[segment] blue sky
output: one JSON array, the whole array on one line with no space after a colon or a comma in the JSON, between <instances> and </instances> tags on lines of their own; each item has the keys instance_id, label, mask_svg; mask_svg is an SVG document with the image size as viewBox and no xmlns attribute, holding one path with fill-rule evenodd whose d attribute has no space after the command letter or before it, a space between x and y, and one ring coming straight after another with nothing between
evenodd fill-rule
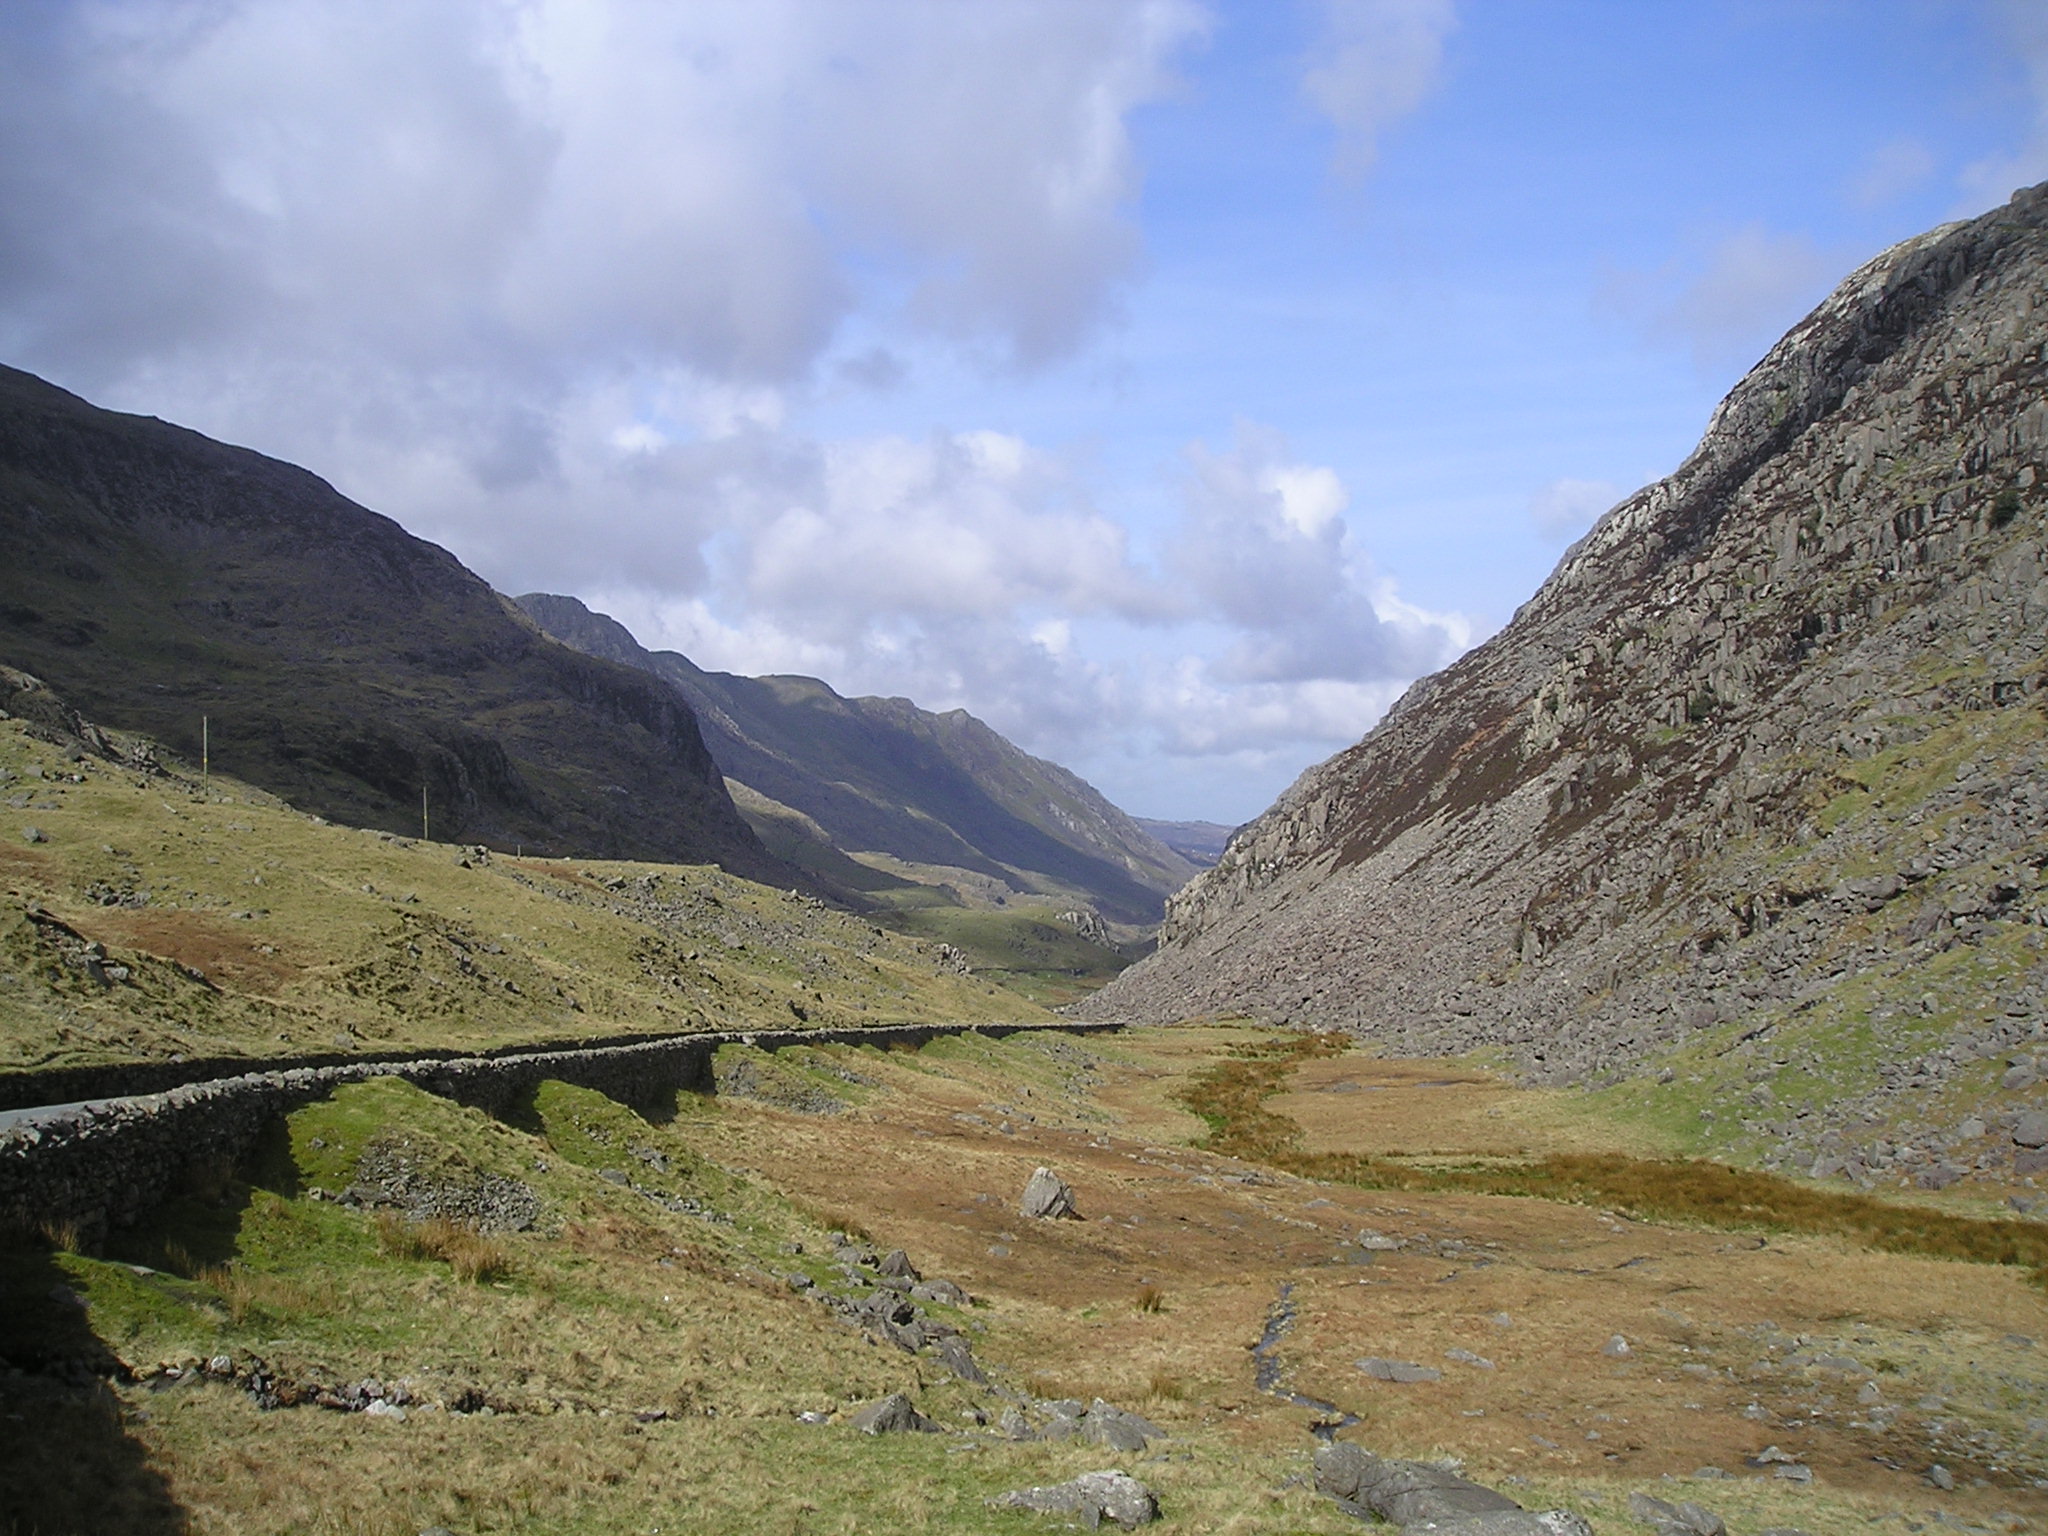
<instances>
[{"instance_id":1,"label":"blue sky","mask_svg":"<svg viewBox=\"0 0 2048 1536\"><path fill-rule=\"evenodd\" d=\"M1888 244L2048 175L2048 11L1994 0L1581 0L699 0L416 0L340 8L310 0L51 0L0 15L0 356L89 395L292 458L459 555L505 591L568 590L710 667L815 673L840 688L971 710L1144 815L1241 821L1303 768L1357 738L1408 682L1499 627L1600 509L1683 458L1721 393L1837 279Z\"/></svg>"}]
</instances>

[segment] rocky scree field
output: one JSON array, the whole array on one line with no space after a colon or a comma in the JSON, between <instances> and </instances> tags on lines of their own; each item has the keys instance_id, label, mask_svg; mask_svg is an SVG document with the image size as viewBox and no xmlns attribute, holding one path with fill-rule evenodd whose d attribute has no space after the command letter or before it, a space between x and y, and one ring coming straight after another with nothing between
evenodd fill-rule
<instances>
[{"instance_id":1,"label":"rocky scree field","mask_svg":"<svg viewBox=\"0 0 2048 1536\"><path fill-rule=\"evenodd\" d=\"M2034 188L1984 216L1904 242L1855 272L1734 389L1687 463L1603 517L1502 633L1410 692L1362 743L1308 772L1171 903L1159 951L1079 1007L1088 1016L1156 1021L1223 1012L1350 1030L1403 1053L1488 1050L1528 1082L1606 1085L1606 1107L1704 1154L1885 1185L2004 1184L2043 1169L2023 1131L2048 1069L2048 384L2048 189Z\"/></svg>"},{"instance_id":2,"label":"rocky scree field","mask_svg":"<svg viewBox=\"0 0 2048 1536\"><path fill-rule=\"evenodd\" d=\"M1517 1089L1468 1061L1389 1061L1325 1040L1240 1025L943 1039L914 1052L826 1046L720 1052L717 1089L648 1115L555 1082L498 1121L386 1078L348 1086L290 1115L246 1166L206 1171L151 1221L88 1253L62 1229L0 1244L0 1507L11 1530L267 1531L1037 1531L1060 1524L1002 1499L1113 1466L1146 1484L1170 1532L1341 1532L1359 1523L1315 1490L1316 1434L1387 1455L1445 1461L1531 1510L1572 1510L1600 1536L1660 1536L1631 1498L1694 1502L1738 1532L2026 1531L2048 1515L2048 1304L2029 1262L1968 1262L1819 1230L1767 1180L1748 1208L1653 1218L1625 1203L1485 1191L1482 1179L1592 1145L1647 1166L1668 1150L1642 1129L1602 1130L1582 1091ZM1950 1191L1895 1197L1891 1207L1972 1227L2019 1229ZM1030 1220L1016 1202L1041 1166L1073 1190L1074 1219ZM894 1393L904 1433L861 1432Z\"/></svg>"}]
</instances>

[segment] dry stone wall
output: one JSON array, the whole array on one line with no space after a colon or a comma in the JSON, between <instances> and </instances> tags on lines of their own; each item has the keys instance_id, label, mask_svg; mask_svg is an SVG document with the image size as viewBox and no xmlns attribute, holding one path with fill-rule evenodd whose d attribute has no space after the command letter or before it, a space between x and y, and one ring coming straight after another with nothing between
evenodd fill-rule
<instances>
[{"instance_id":1,"label":"dry stone wall","mask_svg":"<svg viewBox=\"0 0 2048 1536\"><path fill-rule=\"evenodd\" d=\"M922 1046L941 1036L975 1033L996 1039L1026 1029L1092 1033L1116 1027L1098 1023L1002 1025L908 1025L857 1030L792 1030L674 1036L622 1045L478 1057L385 1059L264 1070L96 1103L0 1127L0 1230L69 1225L86 1237L134 1222L197 1175L232 1166L250 1154L283 1116L347 1083L385 1076L398 1077L430 1092L501 1116L513 1110L550 1078L592 1089L636 1108L654 1108L678 1091L711 1092L713 1056L722 1045L744 1044L771 1051L794 1045Z\"/></svg>"}]
</instances>

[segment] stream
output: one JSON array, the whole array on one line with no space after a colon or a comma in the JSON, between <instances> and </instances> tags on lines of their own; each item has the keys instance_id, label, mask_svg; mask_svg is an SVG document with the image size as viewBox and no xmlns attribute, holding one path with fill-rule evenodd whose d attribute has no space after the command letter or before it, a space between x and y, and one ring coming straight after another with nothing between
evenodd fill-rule
<instances>
[{"instance_id":1,"label":"stream","mask_svg":"<svg viewBox=\"0 0 2048 1536\"><path fill-rule=\"evenodd\" d=\"M1260 1390L1291 1404L1308 1409L1319 1416L1310 1426L1310 1433L1319 1441L1330 1442L1339 1430L1360 1422L1359 1416L1339 1409L1335 1404L1281 1386L1282 1367L1277 1353L1280 1343L1296 1321L1297 1309L1292 1299L1293 1282L1283 1282L1275 1303L1269 1312L1261 1337L1252 1348L1254 1363L1254 1384Z\"/></svg>"}]
</instances>

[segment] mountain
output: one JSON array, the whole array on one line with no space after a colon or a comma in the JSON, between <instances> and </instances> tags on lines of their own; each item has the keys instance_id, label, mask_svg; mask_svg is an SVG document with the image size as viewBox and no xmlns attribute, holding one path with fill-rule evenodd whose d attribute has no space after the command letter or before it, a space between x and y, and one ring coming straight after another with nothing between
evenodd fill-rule
<instances>
[{"instance_id":1,"label":"mountain","mask_svg":"<svg viewBox=\"0 0 2048 1536\"><path fill-rule=\"evenodd\" d=\"M1494 1051L1534 1080L1617 1083L1663 1078L1666 1109L1692 1095L1701 1145L1879 1169L2012 1156L1978 1138L2032 1094L2048 1029L2048 736L2043 643L2048 627L2048 187L1903 243L1858 269L1735 387L1684 465L1607 512L1500 634L1410 691L1363 741L1307 772L1170 905L1160 949L1081 1009L1140 1020L1239 1012L1360 1032L1400 1052ZM1910 1089L1932 1108L1915 1146L1869 1138Z\"/></svg>"},{"instance_id":2,"label":"mountain","mask_svg":"<svg viewBox=\"0 0 2048 1536\"><path fill-rule=\"evenodd\" d=\"M1198 865L1158 840L1070 771L1026 753L964 710L932 714L901 698L844 698L818 679L790 676L751 678L704 671L676 652L648 653L620 623L569 597L535 593L516 600L548 634L588 654L631 665L672 685L697 713L711 754L727 777L757 798L741 799L780 852L833 880L873 884L878 872L842 855L877 855L923 871L957 871L998 883L997 889L1085 902L1113 921L1141 925L1159 920L1163 897L1196 873Z\"/></svg>"},{"instance_id":3,"label":"mountain","mask_svg":"<svg viewBox=\"0 0 2048 1536\"><path fill-rule=\"evenodd\" d=\"M1234 831L1232 827L1205 821L1164 821L1134 818L1139 827L1193 863L1206 868L1218 862Z\"/></svg>"},{"instance_id":4,"label":"mountain","mask_svg":"<svg viewBox=\"0 0 2048 1536\"><path fill-rule=\"evenodd\" d=\"M0 660L39 676L95 721L155 736L195 763L206 749L213 765L334 821L418 833L423 786L435 837L557 853L719 863L733 872L788 883L791 873L770 857L733 806L686 704L639 673L559 646L452 556L349 500L307 471L154 419L106 412L25 372L0 369Z\"/></svg>"}]
</instances>

